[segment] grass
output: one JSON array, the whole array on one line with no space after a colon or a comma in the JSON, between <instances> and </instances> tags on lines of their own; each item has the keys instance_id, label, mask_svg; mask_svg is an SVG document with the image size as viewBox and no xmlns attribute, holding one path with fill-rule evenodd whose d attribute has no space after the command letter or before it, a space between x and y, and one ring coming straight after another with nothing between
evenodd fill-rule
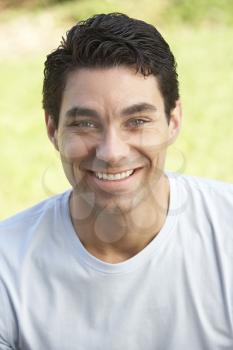
<instances>
[{"instance_id":1,"label":"grass","mask_svg":"<svg viewBox=\"0 0 233 350\"><path fill-rule=\"evenodd\" d=\"M92 13L110 12L112 11L125 12L138 18L142 17L157 23L166 23L181 24L186 23L196 25L203 23L213 23L211 24L221 23L226 25L233 24L233 2L230 0L170 0L142 0L140 1L130 0L45 0L0 0L0 8L5 9L1 15L1 20L5 19L9 20L13 17L17 17L26 11L29 15L46 11L50 11L61 20L72 20L76 21L87 17Z\"/></svg>"},{"instance_id":2,"label":"grass","mask_svg":"<svg viewBox=\"0 0 233 350\"><path fill-rule=\"evenodd\" d=\"M181 79L181 95L183 100L184 112L184 118L183 133L178 143L180 149L184 151L186 162L185 172L207 177L211 177L228 181L232 181L233 158L230 151L233 149L233 123L231 115L231 105L233 81L232 67L233 61L233 49L231 43L231 39L233 32L232 28L218 28L213 35L212 29L203 28L194 30L187 29L182 29L177 33L172 32L168 34L168 38L169 42L173 43L173 50L178 58L180 79Z\"/></svg>"},{"instance_id":3,"label":"grass","mask_svg":"<svg viewBox=\"0 0 233 350\"><path fill-rule=\"evenodd\" d=\"M183 130L176 145L170 149L168 156L167 169L175 171L179 170L187 174L203 176L232 182L233 159L231 154L233 147L232 94L233 84L233 76L232 71L233 61L232 42L233 30L231 26L219 25L215 27L203 25L197 26L178 25L172 26L160 22L159 27L169 43L177 58L184 114ZM1 159L1 169L0 176L1 186L0 209L0 218L4 218L51 195L59 192L69 187L61 168L58 155L53 149L47 138L44 126L43 112L41 106L41 96L44 56L34 55L22 58L20 55L14 58L2 60L0 66L0 84L1 98L0 103L1 117L0 121ZM118 1L118 7L114 7L114 2L105 0L100 3L85 1L79 15L83 17L95 12L97 4L100 13L106 5L108 10L123 10L124 5L130 11L131 2ZM74 17L70 18L70 11L68 4L56 6L54 12L60 20L60 24L67 28L67 21L74 22ZM144 14L144 18L152 19L147 8L148 13ZM137 8L133 13L136 17Z\"/></svg>"}]
</instances>

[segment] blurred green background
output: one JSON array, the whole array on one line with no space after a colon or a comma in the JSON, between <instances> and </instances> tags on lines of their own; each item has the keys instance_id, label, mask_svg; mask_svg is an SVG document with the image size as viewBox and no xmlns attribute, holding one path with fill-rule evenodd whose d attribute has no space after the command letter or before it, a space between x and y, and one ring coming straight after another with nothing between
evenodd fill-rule
<instances>
[{"instance_id":1,"label":"blurred green background","mask_svg":"<svg viewBox=\"0 0 233 350\"><path fill-rule=\"evenodd\" d=\"M167 165L168 170L233 182L233 123L232 108L233 74L233 1L227 0L88 0L66 1L44 0L0 0L0 140L1 144L0 151L1 162L0 181L1 185L0 198L0 219L4 218L49 196L69 188L61 168L58 156L47 139L41 102L42 97L43 63L47 54L59 45L61 38L70 26L76 22L96 13L118 11L148 21L156 26L168 42L177 59L184 118L183 130L175 146L169 150Z\"/></svg>"}]
</instances>

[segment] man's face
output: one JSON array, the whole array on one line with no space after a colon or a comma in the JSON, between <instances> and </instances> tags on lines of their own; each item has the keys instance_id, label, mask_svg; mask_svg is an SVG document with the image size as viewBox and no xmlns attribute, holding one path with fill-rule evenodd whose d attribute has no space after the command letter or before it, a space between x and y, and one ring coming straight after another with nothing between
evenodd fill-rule
<instances>
[{"instance_id":1,"label":"man's face","mask_svg":"<svg viewBox=\"0 0 233 350\"><path fill-rule=\"evenodd\" d=\"M66 176L77 194L88 195L93 194L95 208L106 208L113 211L118 209L125 212L145 201L151 191L156 191L156 186L159 182L163 171L167 146L175 137L179 128L180 120L179 104L171 114L171 120L168 124L164 110L164 103L155 77L151 75L146 78L132 69L121 66L112 68L99 69L80 69L71 73L68 77L63 96L60 113L59 125L57 129L53 127L51 117L47 118L48 133L59 151Z\"/></svg>"}]
</instances>

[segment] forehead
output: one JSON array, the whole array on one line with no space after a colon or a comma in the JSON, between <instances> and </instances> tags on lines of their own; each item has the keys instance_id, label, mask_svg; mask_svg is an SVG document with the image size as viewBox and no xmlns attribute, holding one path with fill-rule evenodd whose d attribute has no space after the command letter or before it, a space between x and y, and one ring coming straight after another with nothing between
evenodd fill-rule
<instances>
[{"instance_id":1,"label":"forehead","mask_svg":"<svg viewBox=\"0 0 233 350\"><path fill-rule=\"evenodd\" d=\"M83 68L72 72L68 75L66 84L63 95L61 110L62 113L68 108L77 105L79 105L96 109L105 109L105 108L117 110L138 103L148 103L156 105L157 108L163 106L163 99L161 95L156 77L152 75L145 77L141 73L136 73L134 69L122 66L109 68Z\"/></svg>"}]
</instances>

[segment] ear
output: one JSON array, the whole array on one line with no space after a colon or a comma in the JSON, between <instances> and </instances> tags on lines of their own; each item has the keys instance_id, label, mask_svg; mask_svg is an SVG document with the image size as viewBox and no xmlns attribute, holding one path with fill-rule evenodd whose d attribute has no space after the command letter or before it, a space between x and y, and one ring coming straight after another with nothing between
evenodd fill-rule
<instances>
[{"instance_id":1,"label":"ear","mask_svg":"<svg viewBox=\"0 0 233 350\"><path fill-rule=\"evenodd\" d=\"M50 140L53 144L56 150L59 151L58 142L57 140L58 130L56 126L53 118L46 112L45 113L45 120L47 131L48 136Z\"/></svg>"},{"instance_id":2,"label":"ear","mask_svg":"<svg viewBox=\"0 0 233 350\"><path fill-rule=\"evenodd\" d=\"M169 128L168 126L169 132L169 145L174 143L179 133L181 127L182 119L182 110L181 101L177 99L175 108L171 111L170 115Z\"/></svg>"}]
</instances>

